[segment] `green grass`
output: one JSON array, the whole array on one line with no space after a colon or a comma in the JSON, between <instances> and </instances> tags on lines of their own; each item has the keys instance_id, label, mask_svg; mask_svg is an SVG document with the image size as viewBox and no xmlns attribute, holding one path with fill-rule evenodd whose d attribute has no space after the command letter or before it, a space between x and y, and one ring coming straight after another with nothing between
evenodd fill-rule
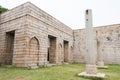
<instances>
[{"instance_id":1,"label":"green grass","mask_svg":"<svg viewBox=\"0 0 120 80\"><path fill-rule=\"evenodd\" d=\"M0 67L0 80L90 80L88 79L82 78L77 76L77 74L84 71L85 69L85 64L77 64L73 63L75 64L62 65L58 66L48 67L41 68L34 70L29 70L26 68L20 68L12 67L8 68ZM110 67L107 69L100 69L97 71L102 72L103 72L107 74L108 79L106 80L120 80L120 65L107 65Z\"/></svg>"}]
</instances>

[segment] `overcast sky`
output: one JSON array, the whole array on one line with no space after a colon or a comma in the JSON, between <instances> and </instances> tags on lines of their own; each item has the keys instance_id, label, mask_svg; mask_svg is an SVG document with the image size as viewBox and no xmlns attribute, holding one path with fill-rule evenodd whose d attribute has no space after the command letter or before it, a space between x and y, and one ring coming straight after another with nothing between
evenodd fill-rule
<instances>
[{"instance_id":1,"label":"overcast sky","mask_svg":"<svg viewBox=\"0 0 120 80\"><path fill-rule=\"evenodd\" d=\"M120 22L120 0L29 0L30 2L34 4L46 12L59 20L73 29L80 29L85 27L85 16L84 18L85 10L88 9L92 9L93 17L93 26L101 26L115 24L119 24ZM0 0L0 5L9 9L11 9L15 7L28 1L28 0Z\"/></svg>"}]
</instances>

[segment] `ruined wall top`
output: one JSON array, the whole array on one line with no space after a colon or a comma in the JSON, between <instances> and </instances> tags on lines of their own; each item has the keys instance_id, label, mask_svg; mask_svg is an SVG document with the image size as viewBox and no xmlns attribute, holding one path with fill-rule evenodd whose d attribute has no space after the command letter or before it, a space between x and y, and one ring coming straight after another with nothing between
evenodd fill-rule
<instances>
[{"instance_id":1,"label":"ruined wall top","mask_svg":"<svg viewBox=\"0 0 120 80\"><path fill-rule=\"evenodd\" d=\"M120 25L120 24L112 24L110 25L98 26L93 27L95 31L96 30L100 29L104 30L102 29L108 29L113 28L111 29L115 28L118 28ZM74 32L84 30L86 29L84 28L80 29L75 29L73 30Z\"/></svg>"}]
</instances>

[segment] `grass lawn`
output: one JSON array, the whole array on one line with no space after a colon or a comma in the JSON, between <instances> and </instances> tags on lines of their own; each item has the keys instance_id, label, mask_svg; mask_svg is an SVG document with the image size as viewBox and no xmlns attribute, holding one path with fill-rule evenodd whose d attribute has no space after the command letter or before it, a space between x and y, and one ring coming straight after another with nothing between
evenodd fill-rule
<instances>
[{"instance_id":1,"label":"grass lawn","mask_svg":"<svg viewBox=\"0 0 120 80\"><path fill-rule=\"evenodd\" d=\"M77 74L84 71L85 69L85 64L77 64L73 63L75 64L69 64L57 66L40 68L35 70L29 70L26 68L18 68L14 67L6 68L0 67L0 80L90 80L88 79L82 78L77 76ZM110 67L107 69L100 69L97 71L102 72L103 72L107 74L108 79L106 80L120 80L120 65L107 65Z\"/></svg>"}]
</instances>

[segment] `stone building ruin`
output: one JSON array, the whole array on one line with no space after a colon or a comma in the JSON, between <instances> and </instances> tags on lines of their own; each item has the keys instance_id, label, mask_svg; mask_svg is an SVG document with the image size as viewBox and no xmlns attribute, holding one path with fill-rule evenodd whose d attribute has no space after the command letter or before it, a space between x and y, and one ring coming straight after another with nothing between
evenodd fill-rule
<instances>
[{"instance_id":1,"label":"stone building ruin","mask_svg":"<svg viewBox=\"0 0 120 80\"><path fill-rule=\"evenodd\" d=\"M59 64L73 62L80 62L84 63L85 61L85 55L86 51L85 46L85 31L84 29L80 29L74 30L69 27L61 22L50 15L29 2L23 4L8 11L0 15L0 63L7 65L13 65L21 67L26 67L30 64L44 65L47 64ZM120 24L114 24L116 25L111 25L98 27L94 28L94 32L96 33L96 42L97 52L102 53L103 53L103 58L105 63L108 64L120 64ZM97 62L98 57L95 61Z\"/></svg>"}]
</instances>

